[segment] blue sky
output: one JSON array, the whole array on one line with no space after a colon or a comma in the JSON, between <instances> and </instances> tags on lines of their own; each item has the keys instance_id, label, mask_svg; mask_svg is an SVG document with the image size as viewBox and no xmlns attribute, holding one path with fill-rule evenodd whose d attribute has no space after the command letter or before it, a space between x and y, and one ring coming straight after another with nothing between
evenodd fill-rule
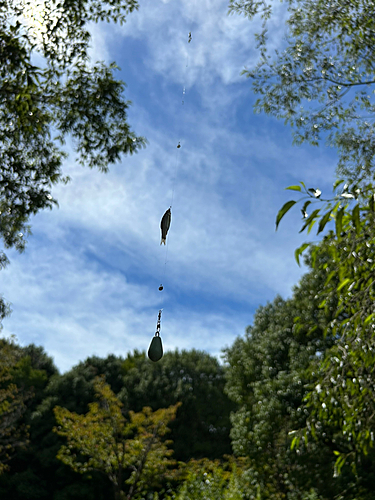
<instances>
[{"instance_id":1,"label":"blue sky","mask_svg":"<svg viewBox=\"0 0 375 500\"><path fill-rule=\"evenodd\" d=\"M140 10L129 15L125 26L103 24L92 27L92 60L116 61L122 70L117 74L127 83L125 95L133 103L129 111L129 122L136 133L148 138L147 148L111 167L108 175L77 166L71 144L67 143L68 159L63 170L73 179L68 185L55 187L54 193L60 208L38 214L32 221L32 233L25 254L8 251L11 264L1 274L1 291L12 304L13 314L3 322L2 336L14 334L22 345L32 343L42 345L62 372L91 355L124 354L134 349L147 350L155 329L158 310L163 307L161 334L165 350L198 348L217 356L251 323L255 309L280 294L286 298L303 271L294 261L294 249L307 238L298 234L300 222L298 209L286 217L275 233L275 216L282 204L294 195L284 187L304 180L308 186L331 192L336 158L331 148L293 147L291 130L271 117L254 114L250 81L240 74L244 67L250 68L257 60L253 35L258 26L241 16L227 16L227 0L140 0ZM276 3L277 14L270 27L270 42L275 49L282 44L284 10ZM171 203L173 194L172 223L168 238L167 265L165 248L160 246L160 219ZM162 293L157 290L161 281L165 287ZM189 30L193 41L187 44Z\"/></svg>"}]
</instances>

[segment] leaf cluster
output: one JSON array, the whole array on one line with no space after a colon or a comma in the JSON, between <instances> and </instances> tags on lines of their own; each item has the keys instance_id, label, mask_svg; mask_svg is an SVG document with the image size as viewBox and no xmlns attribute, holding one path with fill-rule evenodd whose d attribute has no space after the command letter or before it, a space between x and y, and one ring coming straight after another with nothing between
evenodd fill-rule
<instances>
[{"instance_id":1,"label":"leaf cluster","mask_svg":"<svg viewBox=\"0 0 375 500\"><path fill-rule=\"evenodd\" d=\"M127 422L131 422L130 413L141 414L144 407L151 407L153 412L182 402L182 406L178 408L175 419L168 426L172 431L162 439L171 440L168 449L174 451L170 468L160 476L155 463L150 470L156 471L154 479L144 488L150 488L143 494L146 499L155 489L162 495L177 489L183 480L185 467L181 464L180 460L198 459L206 456L214 460L231 453L229 434L230 426L229 413L236 407L223 392L225 381L224 375L225 369L216 358L199 351L167 352L159 364L151 363L144 352L130 353L125 359L114 355L103 358L92 356L62 375L58 374L51 361L38 347L28 346L23 348L22 355L27 358L15 375L19 384L33 388L34 397L28 401L23 420L29 427L30 438L27 448L18 451L10 463L10 470L0 478L0 496L17 500L33 499L76 500L83 498L107 499L112 486L105 474L93 470L80 474L76 472L55 457L62 446L67 444L64 437L51 431L56 425L53 408L59 406L79 415L87 415L90 404L95 401L94 379L102 374L122 404L122 412ZM130 478L132 472L129 468L124 474L124 481ZM178 466L173 464L174 460L178 461ZM149 468L146 462L145 471Z\"/></svg>"},{"instance_id":2,"label":"leaf cluster","mask_svg":"<svg viewBox=\"0 0 375 500\"><path fill-rule=\"evenodd\" d=\"M280 48L270 53L268 47L267 22L274 15L272 2L253 0L230 0L230 11L244 15L252 19L259 14L263 19L262 32L256 35L260 56L258 64L253 68L244 72L252 81L253 91L259 96L255 105L255 111L270 114L291 125L294 131L294 139L297 144L305 142L316 146L323 141L337 149L339 155L338 173L352 180L373 176L374 164L374 77L375 20L373 3L364 0L351 2L316 0L285 0L286 20L284 38Z\"/></svg>"},{"instance_id":3,"label":"leaf cluster","mask_svg":"<svg viewBox=\"0 0 375 500\"><path fill-rule=\"evenodd\" d=\"M197 461L190 461L186 468L187 472L187 477L175 494L167 497L167 500L203 500L207 499L228 500L242 500L246 498L251 498L244 476L244 460L236 460L230 456L228 461L224 463L217 461L211 461L204 459Z\"/></svg>"},{"instance_id":4,"label":"leaf cluster","mask_svg":"<svg viewBox=\"0 0 375 500\"><path fill-rule=\"evenodd\" d=\"M324 335L334 338L334 345L325 353L317 367L317 382L311 385L305 399L310 414L307 420L307 431L314 438L322 434L322 426L328 426L337 433L334 452L336 457L335 474L339 476L345 463L350 464L356 474L359 461L365 460L373 445L374 438L372 432L374 409L372 402L374 398L374 328L374 236L375 210L373 185L369 183L361 186L345 184L344 189L329 200L321 199L315 201L322 206L309 216L304 213L307 201L301 211L305 220L301 230L310 232L314 223L319 222L318 234L330 220L335 224L326 234L320 244L312 246L312 265L316 271L323 270L326 274L324 284L317 294L320 309L332 314L332 320L325 326ZM296 202L284 204L277 217L277 223ZM303 251L312 245L306 242L296 252L297 262ZM300 443L301 433L296 436L293 444ZM340 180L334 184L334 191L344 182ZM291 190L302 191L300 186L289 186Z\"/></svg>"},{"instance_id":5,"label":"leaf cluster","mask_svg":"<svg viewBox=\"0 0 375 500\"><path fill-rule=\"evenodd\" d=\"M81 474L91 470L96 470L107 475L118 492L124 491L124 479L129 486L127 498L132 498L136 493L160 480L170 466L172 451L168 449L168 443L162 439L169 430L167 424L175 418L178 404L165 409L160 409L155 412L146 407L140 413L129 412L129 421L125 418L122 412L122 404L102 378L97 378L94 383L95 391L99 400L89 404L89 412L83 416L60 407L55 407L54 411L57 423L55 432L67 438L67 444L62 446L58 453L57 458Z\"/></svg>"}]
</instances>

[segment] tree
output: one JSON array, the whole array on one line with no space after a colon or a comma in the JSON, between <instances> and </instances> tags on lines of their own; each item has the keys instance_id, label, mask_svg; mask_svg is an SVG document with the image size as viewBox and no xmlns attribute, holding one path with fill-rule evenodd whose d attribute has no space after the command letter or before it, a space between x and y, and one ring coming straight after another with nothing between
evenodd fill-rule
<instances>
[{"instance_id":1,"label":"tree","mask_svg":"<svg viewBox=\"0 0 375 500\"><path fill-rule=\"evenodd\" d=\"M0 294L0 331L2 327L2 320L11 313L10 305L4 299ZM0 252L0 271L6 267L6 266L9 262L4 252Z\"/></svg>"},{"instance_id":2,"label":"tree","mask_svg":"<svg viewBox=\"0 0 375 500\"><path fill-rule=\"evenodd\" d=\"M28 224L29 217L46 208L51 208L58 203L51 195L52 184L69 181L63 174L62 167L66 154L61 148L67 136L72 138L79 163L106 172L109 165L119 160L122 154L136 153L146 142L132 132L127 122L127 109L130 103L123 98L124 83L114 77L117 66L113 63L107 65L103 62L90 63L88 53L90 38L88 23L106 20L123 23L129 13L138 8L137 0L85 0L78 2L67 0L60 2L56 0L0 0L0 232L6 248L13 247L20 251L24 250L27 236L31 230ZM37 67L33 57L36 53L43 59ZM6 264L6 257L0 253L0 266ZM0 312L7 307L3 301Z\"/></svg>"},{"instance_id":3,"label":"tree","mask_svg":"<svg viewBox=\"0 0 375 500\"><path fill-rule=\"evenodd\" d=\"M373 340L374 260L374 188L371 182L374 176L374 70L375 19L373 4L364 0L353 1L289 0L287 4L286 38L282 48L271 55L268 53L266 27L272 13L271 3L255 0L230 0L230 11L242 13L251 18L260 13L263 19L263 32L257 35L260 52L260 61L254 69L245 72L253 81L253 89L259 96L255 108L282 119L293 127L296 142L317 145L323 141L336 148L338 155L338 175L347 181L343 189L338 189L343 180L339 179L334 185L335 194L332 199L322 199L320 189L306 189L304 184L287 188L306 193L302 209L303 225L301 231L310 232L317 222L318 233L324 234L322 242L314 247L312 265L317 272L320 267L326 272L326 280L318 295L319 307L331 313L332 321L327 324L324 333L334 339L334 345L318 359L311 371L320 374L305 397L311 414L305 431L310 435L325 434L324 426L336 429L335 447L332 451L337 457L335 471L338 475L344 463L349 463L358 474L359 463L362 468L373 460L373 398L375 383L373 370L375 345ZM280 210L276 219L276 226L296 201L291 199ZM310 244L306 243L295 252L297 260ZM312 202L321 203L321 207L306 213ZM326 232L332 220L336 229ZM324 255L325 260L315 258Z\"/></svg>"},{"instance_id":4,"label":"tree","mask_svg":"<svg viewBox=\"0 0 375 500\"><path fill-rule=\"evenodd\" d=\"M104 375L106 381L123 404L124 416L128 418L128 411L141 412L144 406L150 406L155 411L182 402L182 406L177 410L176 417L168 426L171 430L168 436L173 442L169 447L174 450L173 459L185 461L207 457L218 460L231 452L229 433L230 427L229 414L237 407L224 393L225 369L216 358L199 351L167 352L160 363L151 363L144 352L133 352L125 358L112 355L105 358L91 356L62 375L52 372L48 363L35 347L28 346L23 353L30 357L33 368L46 371L47 379L41 390L36 388L32 406L28 404L25 421L29 428L30 442L26 450L19 451L13 460L11 470L0 482L0 496L17 500L50 500L75 500L94 497L99 500L105 500L111 485L105 475L94 471L84 474L78 474L55 458L65 439L51 431L56 424L53 408L57 405L79 414L87 414L90 403L95 400L94 380L96 376ZM177 479L172 479L172 488L177 483Z\"/></svg>"},{"instance_id":5,"label":"tree","mask_svg":"<svg viewBox=\"0 0 375 500\"><path fill-rule=\"evenodd\" d=\"M59 386L58 381L63 378L58 372L52 361L40 347L31 345L21 348L17 346L21 356L18 364L12 372L12 380L19 387L32 392L32 397L25 402L26 409L17 426L24 425L28 426L29 441L26 447L17 449L17 453L13 456L9 470L0 477L0 497L9 498L16 500L75 500L94 497L99 500L103 500L107 498L111 483L105 477L93 472L91 480L85 475L78 475L56 458L57 453L64 442L63 438L51 431L56 424L52 408L57 404L68 407L74 410L84 412L88 410L87 403L93 400L94 391L89 384L84 385L77 376L68 378ZM85 398L85 403L81 408L80 403ZM88 398L85 391L90 388ZM72 400L76 400L75 406Z\"/></svg>"},{"instance_id":6,"label":"tree","mask_svg":"<svg viewBox=\"0 0 375 500\"><path fill-rule=\"evenodd\" d=\"M0 339L0 468L0 472L9 471L9 463L12 458L12 467L17 463L17 459L23 454L27 455L30 451L30 443L33 437L33 430L30 425L32 420L32 414L43 397L43 388L47 385L48 377L58 372L52 361L46 356L43 349L32 344L22 348L12 339Z\"/></svg>"},{"instance_id":7,"label":"tree","mask_svg":"<svg viewBox=\"0 0 375 500\"><path fill-rule=\"evenodd\" d=\"M252 79L254 92L259 96L254 109L274 116L293 126L295 143L307 142L316 146L323 140L338 150L338 171L341 176L354 180L374 176L375 141L373 131L374 109L375 67L375 19L373 3L364 0L349 1L335 0L286 0L288 13L286 21L285 37L279 41L281 48L270 55L268 48L267 23L273 14L272 2L265 0L229 0L229 12L242 14L251 19L258 15L263 19L262 30L256 36L260 53L260 60L254 69L246 70L245 74Z\"/></svg>"},{"instance_id":8,"label":"tree","mask_svg":"<svg viewBox=\"0 0 375 500\"><path fill-rule=\"evenodd\" d=\"M17 448L26 444L27 440L27 433L24 425L19 425L19 421L26 410L25 402L26 394L22 392L12 380L12 371L16 365L19 359L17 350L13 342L2 339L0 341L0 355L1 359L0 370L0 474L4 472L7 468L7 464Z\"/></svg>"},{"instance_id":9,"label":"tree","mask_svg":"<svg viewBox=\"0 0 375 500\"><path fill-rule=\"evenodd\" d=\"M345 448L345 440L348 442L337 419L325 419L316 415L323 410L321 403L313 407L306 398L319 383L321 361L330 355L336 344L336 332L330 327L335 317L336 307L319 307L327 276L325 264L330 263L329 254L322 249L315 256L315 266L305 275L294 289L292 299L284 300L278 297L271 303L259 308L255 313L253 325L247 329L246 338L239 338L225 352L228 365L226 392L238 404L238 410L231 415L232 426L231 435L234 454L248 457L250 464L248 471L250 485L258 486L262 498L298 500L310 497L312 488L319 499L333 499L341 495L342 499L370 499L372 494L371 480L374 455L369 454L366 460L357 466L357 478L349 467L343 467L341 477L333 477L334 467L337 456L334 452ZM338 305L334 298L329 297L327 303ZM306 261L312 268L312 256ZM332 283L338 283L333 276Z\"/></svg>"},{"instance_id":10,"label":"tree","mask_svg":"<svg viewBox=\"0 0 375 500\"><path fill-rule=\"evenodd\" d=\"M168 442L162 440L168 430L167 424L175 418L178 404L165 409L160 409L155 412L146 407L140 413L129 412L130 421L126 420L122 412L122 405L106 383L98 377L95 381L95 391L100 401L89 404L89 412L85 415L79 415L61 407L56 407L54 411L58 425L55 430L58 434L67 438L67 445L62 446L58 454L58 458L78 472L84 473L90 470L97 470L107 475L113 485L116 499L125 498L129 500L139 492L152 486L160 486L160 481L173 463L170 458L172 452L168 447ZM126 483L128 490L126 496L124 490Z\"/></svg>"},{"instance_id":11,"label":"tree","mask_svg":"<svg viewBox=\"0 0 375 500\"><path fill-rule=\"evenodd\" d=\"M236 408L224 392L225 378L225 368L212 356L204 352L193 349L165 353L162 361L158 363L150 363L144 352L136 352L129 354L123 364L123 389L119 395L127 408L138 411L144 406L151 406L153 410L181 402L183 406L178 410L176 418L171 425L171 436L176 459L183 461L202 458L219 459L232 452L229 435L230 427L230 412Z\"/></svg>"},{"instance_id":12,"label":"tree","mask_svg":"<svg viewBox=\"0 0 375 500\"><path fill-rule=\"evenodd\" d=\"M335 343L325 354L316 369L319 374L319 378L306 396L311 413L307 423L310 434L315 435L321 421L340 428L340 438L337 442L334 452L337 457L335 470L338 475L345 462L350 463L355 471L359 459L365 461L374 440L373 431L375 384L374 300L375 296L374 242L375 218L374 189L369 183L365 188L360 189L357 184L350 189L348 185L331 200L319 199L314 202L321 207L314 210L303 225L302 229L311 228L319 221L318 232L323 231L327 224L335 222L334 230L328 231L319 245L314 245L312 251L314 268L321 266L321 261L318 257L323 254L327 256L322 267L327 276L323 286L319 293L320 309L331 310L333 320L325 327L325 335L333 336ZM304 244L295 254L300 253L310 245ZM306 196L298 201L314 196L305 189ZM299 186L290 186L299 192Z\"/></svg>"}]
</instances>

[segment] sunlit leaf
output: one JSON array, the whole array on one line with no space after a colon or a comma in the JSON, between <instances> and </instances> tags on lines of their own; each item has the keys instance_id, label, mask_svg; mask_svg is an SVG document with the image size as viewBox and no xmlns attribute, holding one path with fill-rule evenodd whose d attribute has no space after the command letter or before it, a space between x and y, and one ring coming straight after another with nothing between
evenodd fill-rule
<instances>
[{"instance_id":1,"label":"sunlit leaf","mask_svg":"<svg viewBox=\"0 0 375 500\"><path fill-rule=\"evenodd\" d=\"M349 283L352 281L350 278L348 278L344 279L339 285L338 284L337 291L339 291L343 288Z\"/></svg>"},{"instance_id":2,"label":"sunlit leaf","mask_svg":"<svg viewBox=\"0 0 375 500\"><path fill-rule=\"evenodd\" d=\"M333 188L334 190L343 183L346 181L343 179L338 179L338 181L337 179L333 185Z\"/></svg>"},{"instance_id":3,"label":"sunlit leaf","mask_svg":"<svg viewBox=\"0 0 375 500\"><path fill-rule=\"evenodd\" d=\"M363 325L366 326L372 321L374 317L374 313L373 313L368 316L367 317L364 322Z\"/></svg>"},{"instance_id":4,"label":"sunlit leaf","mask_svg":"<svg viewBox=\"0 0 375 500\"><path fill-rule=\"evenodd\" d=\"M290 209L290 208L296 204L296 201L291 200L291 201L286 202L283 206L279 211L276 218L276 231L281 220L284 216Z\"/></svg>"}]
</instances>

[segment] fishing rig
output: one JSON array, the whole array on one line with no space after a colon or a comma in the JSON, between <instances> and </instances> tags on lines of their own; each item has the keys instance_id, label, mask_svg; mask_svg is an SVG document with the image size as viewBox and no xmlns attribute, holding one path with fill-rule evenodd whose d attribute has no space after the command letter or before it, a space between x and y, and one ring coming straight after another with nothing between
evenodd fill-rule
<instances>
[{"instance_id":1,"label":"fishing rig","mask_svg":"<svg viewBox=\"0 0 375 500\"><path fill-rule=\"evenodd\" d=\"M172 198L170 207L165 212L162 217L160 224L161 236L161 240L160 245L165 245L165 254L163 276L163 282L164 280L166 271L168 252L168 242L167 235L170 228L172 212L171 212L174 196L174 192L178 159L178 155L176 155L175 169L175 173L172 179ZM161 319L163 308L158 311L156 330L148 349L148 356L151 361L156 362L162 358L163 354L163 349L162 340L160 335L161 325ZM186 87L183 85L181 105L184 106L185 103ZM192 41L192 34L189 30L187 42L189 45ZM157 289L161 292L165 289L162 282ZM177 150L180 150L182 141L180 140L177 145ZM188 69L189 61L189 57L187 54L186 67Z\"/></svg>"}]
</instances>

